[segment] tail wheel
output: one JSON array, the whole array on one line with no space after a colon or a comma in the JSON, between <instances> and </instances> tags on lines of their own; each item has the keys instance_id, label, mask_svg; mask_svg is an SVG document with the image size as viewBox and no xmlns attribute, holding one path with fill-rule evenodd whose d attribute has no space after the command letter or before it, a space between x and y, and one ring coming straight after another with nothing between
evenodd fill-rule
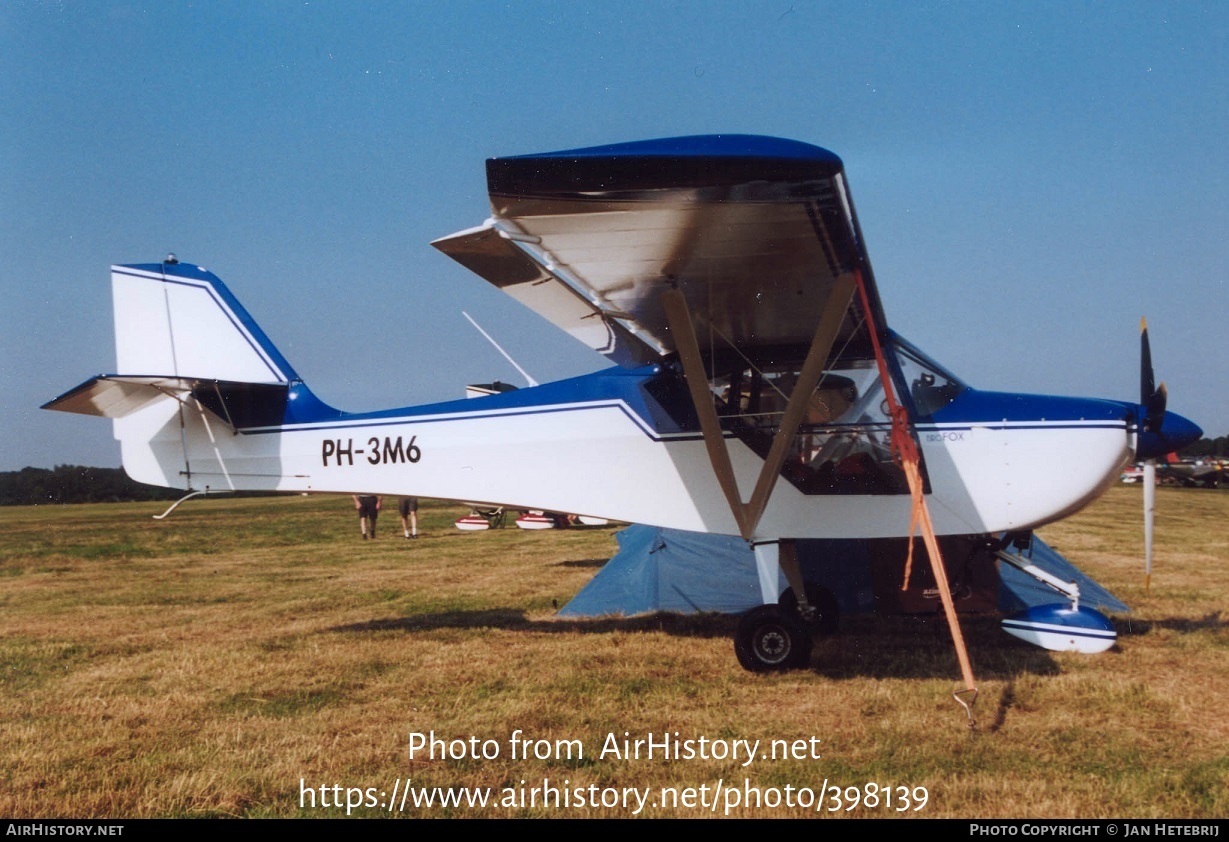
<instances>
[{"instance_id":1,"label":"tail wheel","mask_svg":"<svg viewBox=\"0 0 1229 842\"><path fill-rule=\"evenodd\" d=\"M810 632L796 616L785 612L775 605L764 605L750 611L740 619L734 638L735 652L741 666L750 672L765 672L782 671L803 667L808 664L812 645Z\"/></svg>"},{"instance_id":2,"label":"tail wheel","mask_svg":"<svg viewBox=\"0 0 1229 842\"><path fill-rule=\"evenodd\" d=\"M810 611L804 613L800 609L797 598L792 588L787 588L780 597L778 604L783 612L796 618L816 636L826 636L836 633L839 623L839 605L834 595L825 587L807 582L805 592Z\"/></svg>"}]
</instances>

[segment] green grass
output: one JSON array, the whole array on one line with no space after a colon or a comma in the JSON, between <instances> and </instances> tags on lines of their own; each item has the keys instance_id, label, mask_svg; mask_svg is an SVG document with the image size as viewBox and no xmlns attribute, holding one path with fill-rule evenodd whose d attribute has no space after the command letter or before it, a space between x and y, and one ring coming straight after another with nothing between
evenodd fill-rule
<instances>
[{"instance_id":1,"label":"green grass","mask_svg":"<svg viewBox=\"0 0 1229 842\"><path fill-rule=\"evenodd\" d=\"M160 503L0 508L0 814L12 816L344 816L346 809L300 806L300 785L388 789L409 779L421 787L519 787L568 779L573 787L713 787L717 783L784 788L885 784L928 789L925 817L1219 817L1229 814L1229 718L1222 714L1229 683L1229 624L1226 617L1229 493L1162 488L1158 505L1158 542L1152 587L1144 590L1137 488L1117 488L1087 512L1044 530L1044 536L1133 607L1114 650L1099 656L1047 653L1002 634L994 617L962 618L980 690L974 730L952 698L960 677L945 625L936 618L847 616L838 635L817 645L810 669L779 675L748 675L733 660L731 618L673 616L561 621L552 616L615 550L612 529L461 534L450 525L465 509L424 500L420 541L401 541L394 509L382 513L379 541L362 542L348 497L301 497L192 500L164 522L153 520ZM757 760L748 767L730 759L632 760L598 756L608 733L722 740L819 739L821 759ZM544 806L407 808L410 816L622 816L628 808ZM414 732L497 741L501 753L494 759L409 757ZM585 756L512 759L508 740L517 728L533 740L580 740ZM811 815L814 811L763 806L730 810L736 816ZM707 809L647 807L644 816L712 816ZM885 816L896 812L862 806L838 815ZM368 804L353 814L388 815Z\"/></svg>"}]
</instances>

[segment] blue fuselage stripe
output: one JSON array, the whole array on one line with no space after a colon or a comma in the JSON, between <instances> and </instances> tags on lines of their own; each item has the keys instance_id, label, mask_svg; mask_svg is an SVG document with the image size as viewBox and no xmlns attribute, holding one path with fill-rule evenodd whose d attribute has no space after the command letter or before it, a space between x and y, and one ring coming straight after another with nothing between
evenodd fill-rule
<instances>
[{"instance_id":1,"label":"blue fuselage stripe","mask_svg":"<svg viewBox=\"0 0 1229 842\"><path fill-rule=\"evenodd\" d=\"M660 434L654 430L622 401L606 402L547 407L487 413L427 415L405 415L390 417L383 413L378 416L366 418L353 416L339 422L297 424L293 425L240 429L243 434L268 434L380 427L450 422L495 420L505 418L607 409L618 409L651 439L657 441L700 440L703 436L699 433Z\"/></svg>"}]
</instances>

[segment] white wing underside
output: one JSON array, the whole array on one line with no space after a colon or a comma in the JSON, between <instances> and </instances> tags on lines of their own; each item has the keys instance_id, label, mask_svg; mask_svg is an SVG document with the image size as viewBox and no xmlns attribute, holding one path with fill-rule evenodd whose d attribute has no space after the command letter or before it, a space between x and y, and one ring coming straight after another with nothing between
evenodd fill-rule
<instances>
[{"instance_id":1,"label":"white wing underside","mask_svg":"<svg viewBox=\"0 0 1229 842\"><path fill-rule=\"evenodd\" d=\"M836 280L852 271L857 233L839 173L828 181L824 194L785 201L743 201L728 195L716 200L697 196L694 190L662 190L648 199L491 197L498 213L485 224L433 242L436 247L595 350L624 365L644 364L677 351L661 302L661 294L672 287L681 290L704 341L721 342L743 350L772 346L807 346ZM857 316L851 313L840 333L846 338L858 329Z\"/></svg>"}]
</instances>

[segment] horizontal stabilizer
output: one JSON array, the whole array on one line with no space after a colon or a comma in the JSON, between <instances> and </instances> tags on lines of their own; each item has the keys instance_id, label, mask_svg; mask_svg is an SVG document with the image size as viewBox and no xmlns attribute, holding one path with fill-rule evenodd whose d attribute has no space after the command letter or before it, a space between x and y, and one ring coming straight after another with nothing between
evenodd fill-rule
<instances>
[{"instance_id":1,"label":"horizontal stabilizer","mask_svg":"<svg viewBox=\"0 0 1229 842\"><path fill-rule=\"evenodd\" d=\"M182 378L142 377L124 377L100 374L41 406L45 409L111 418L121 418L139 410L161 397L178 392L185 393L190 391L190 387L182 386Z\"/></svg>"},{"instance_id":2,"label":"horizontal stabilizer","mask_svg":"<svg viewBox=\"0 0 1229 842\"><path fill-rule=\"evenodd\" d=\"M160 398L168 397L181 401L193 400L235 429L272 425L282 423L289 385L239 382L168 376L98 375L41 407L46 409L112 418L122 418L144 408Z\"/></svg>"}]
</instances>

